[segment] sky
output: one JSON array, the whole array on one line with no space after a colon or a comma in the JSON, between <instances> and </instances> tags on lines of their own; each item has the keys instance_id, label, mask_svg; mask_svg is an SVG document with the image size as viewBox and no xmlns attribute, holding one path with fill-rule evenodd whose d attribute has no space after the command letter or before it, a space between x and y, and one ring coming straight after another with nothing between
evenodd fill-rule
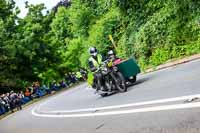
<instances>
[{"instance_id":1,"label":"sky","mask_svg":"<svg viewBox=\"0 0 200 133\"><path fill-rule=\"evenodd\" d=\"M62 0L14 0L16 4L16 6L18 6L20 8L21 12L19 15L19 17L23 18L27 13L27 9L25 9L25 2L28 1L30 5L31 4L39 4L44 3L47 8L47 10L52 9L52 7L53 7L60 1Z\"/></svg>"}]
</instances>

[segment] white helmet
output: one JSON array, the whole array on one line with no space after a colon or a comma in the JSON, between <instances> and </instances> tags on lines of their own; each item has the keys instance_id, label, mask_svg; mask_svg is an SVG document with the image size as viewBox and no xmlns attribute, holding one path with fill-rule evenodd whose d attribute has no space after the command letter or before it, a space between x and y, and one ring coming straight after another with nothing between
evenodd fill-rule
<instances>
[{"instance_id":1,"label":"white helmet","mask_svg":"<svg viewBox=\"0 0 200 133\"><path fill-rule=\"evenodd\" d=\"M111 51L108 51L108 55L114 55L114 54L113 50L109 50Z\"/></svg>"}]
</instances>

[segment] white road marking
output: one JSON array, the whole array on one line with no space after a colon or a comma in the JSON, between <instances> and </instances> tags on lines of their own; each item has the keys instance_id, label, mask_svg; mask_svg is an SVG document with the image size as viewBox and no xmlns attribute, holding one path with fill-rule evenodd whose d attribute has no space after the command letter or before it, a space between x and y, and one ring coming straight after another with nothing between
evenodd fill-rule
<instances>
[{"instance_id":1,"label":"white road marking","mask_svg":"<svg viewBox=\"0 0 200 133\"><path fill-rule=\"evenodd\" d=\"M143 108L133 109L129 109L117 111L98 112L94 113L83 113L81 112L92 111L96 111L96 110L100 111L104 110L121 108L126 107L132 107L142 105L148 105L162 103L172 102L177 101L184 100L196 97L200 97L200 94L196 94L198 95L193 95L177 97L173 98L163 99L151 101L141 102L137 103L133 103L121 105L110 106L95 108L82 109L76 110L52 111L44 112L40 111L41 105L43 105L45 103L40 104L40 105L35 107L32 111L32 115L42 117L87 117L96 116L115 115L124 114L137 113L148 112L157 111L172 110L179 109L196 108L200 107L200 102L183 104L176 104L170 105L156 106ZM65 114L57 115L54 113L74 113L72 114ZM75 114L78 112L79 112L79 114ZM50 114L53 113L55 114ZM38 112L40 113L37 113Z\"/></svg>"},{"instance_id":2,"label":"white road marking","mask_svg":"<svg viewBox=\"0 0 200 133\"><path fill-rule=\"evenodd\" d=\"M35 110L32 110L32 115L40 117L58 118L62 118L66 117L70 118L85 117L103 116L114 115L131 114L136 113L141 113L148 112L161 111L170 110L181 109L198 108L200 107L200 102L195 102L197 103L180 104L168 105L164 106L150 107L137 109L133 109L118 111L101 112L99 113L90 113L74 114L65 114L61 115L51 114L40 114L35 112Z\"/></svg>"},{"instance_id":3,"label":"white road marking","mask_svg":"<svg viewBox=\"0 0 200 133\"><path fill-rule=\"evenodd\" d=\"M200 94L195 94L197 95L180 96L182 97L169 98L157 100L148 101L136 103L125 104L121 105L108 106L104 107L90 108L83 109L71 110L60 110L50 111L48 112L55 113L55 112L58 113L56 112L63 113L70 113L83 112L94 111L99 110L103 110L114 109L127 107L140 106L145 105L156 104L170 102L178 101L183 100L190 99L196 97L200 97Z\"/></svg>"}]
</instances>

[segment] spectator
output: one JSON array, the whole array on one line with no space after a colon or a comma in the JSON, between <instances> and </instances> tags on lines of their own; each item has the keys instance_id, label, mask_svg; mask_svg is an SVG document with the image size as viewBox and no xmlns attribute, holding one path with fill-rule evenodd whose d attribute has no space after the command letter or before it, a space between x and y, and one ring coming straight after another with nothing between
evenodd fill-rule
<instances>
[{"instance_id":1,"label":"spectator","mask_svg":"<svg viewBox=\"0 0 200 133\"><path fill-rule=\"evenodd\" d=\"M21 90L20 93L18 95L19 98L22 99L24 98L24 94Z\"/></svg>"},{"instance_id":2,"label":"spectator","mask_svg":"<svg viewBox=\"0 0 200 133\"><path fill-rule=\"evenodd\" d=\"M34 98L40 97L40 93L39 95L40 91L39 88L40 88L38 83L37 82L33 84L33 92L31 96Z\"/></svg>"},{"instance_id":3,"label":"spectator","mask_svg":"<svg viewBox=\"0 0 200 133\"><path fill-rule=\"evenodd\" d=\"M15 91L11 91L10 94L9 98L10 100L10 109L12 113L13 113L16 106L16 101L17 97L18 97L16 93L13 92Z\"/></svg>"},{"instance_id":4,"label":"spectator","mask_svg":"<svg viewBox=\"0 0 200 133\"><path fill-rule=\"evenodd\" d=\"M27 87L25 92L23 94L22 90L20 93L15 93L14 91L10 91L12 92L6 94L2 94L0 97L0 115L5 113L9 111L15 112L14 111L15 107L16 108L19 110L23 109L22 108L22 104L24 104L28 102L34 98L37 97L41 97L45 95L46 93L51 94L49 93L54 93L61 88L64 88L68 86L77 82L78 80L77 78L81 79L81 74L82 76L84 75L84 71L83 70L79 70L81 71L77 73L71 72L65 75L65 81L62 80L58 85L55 81L50 84L50 87L48 87L45 85L44 84L41 88L40 85L40 83L38 81L34 83L29 87ZM76 74L77 76L76 78Z\"/></svg>"},{"instance_id":5,"label":"spectator","mask_svg":"<svg viewBox=\"0 0 200 133\"><path fill-rule=\"evenodd\" d=\"M50 88L45 85L44 85L40 88L43 90L48 94L52 93L51 92Z\"/></svg>"},{"instance_id":6,"label":"spectator","mask_svg":"<svg viewBox=\"0 0 200 133\"><path fill-rule=\"evenodd\" d=\"M23 99L24 101L25 96L23 92L24 91L20 91L20 94L19 92L18 96L20 100L21 104L23 104Z\"/></svg>"},{"instance_id":7,"label":"spectator","mask_svg":"<svg viewBox=\"0 0 200 133\"><path fill-rule=\"evenodd\" d=\"M70 84L70 76L68 72L66 75L65 73L65 81L68 87Z\"/></svg>"},{"instance_id":8,"label":"spectator","mask_svg":"<svg viewBox=\"0 0 200 133\"><path fill-rule=\"evenodd\" d=\"M70 73L70 79L71 83L74 83L72 84L76 83L77 80L75 74L74 73Z\"/></svg>"},{"instance_id":9,"label":"spectator","mask_svg":"<svg viewBox=\"0 0 200 133\"><path fill-rule=\"evenodd\" d=\"M31 94L33 93L33 87L34 85L30 86L29 85L28 89Z\"/></svg>"},{"instance_id":10,"label":"spectator","mask_svg":"<svg viewBox=\"0 0 200 133\"><path fill-rule=\"evenodd\" d=\"M27 90L26 88L26 90L24 94L25 97L29 97L32 101L31 93L28 88Z\"/></svg>"},{"instance_id":11,"label":"spectator","mask_svg":"<svg viewBox=\"0 0 200 133\"><path fill-rule=\"evenodd\" d=\"M6 111L5 107L5 103L2 98L2 95L0 98L0 115L4 114Z\"/></svg>"},{"instance_id":12,"label":"spectator","mask_svg":"<svg viewBox=\"0 0 200 133\"><path fill-rule=\"evenodd\" d=\"M62 80L60 83L60 88L64 88L67 87L66 83Z\"/></svg>"},{"instance_id":13,"label":"spectator","mask_svg":"<svg viewBox=\"0 0 200 133\"><path fill-rule=\"evenodd\" d=\"M82 68L81 70L80 68L80 73L82 74L84 82L85 81L87 80L87 71L86 70Z\"/></svg>"},{"instance_id":14,"label":"spectator","mask_svg":"<svg viewBox=\"0 0 200 133\"><path fill-rule=\"evenodd\" d=\"M75 77L76 75L76 78L80 81L81 81L83 77L82 76L81 72L79 71L77 71Z\"/></svg>"},{"instance_id":15,"label":"spectator","mask_svg":"<svg viewBox=\"0 0 200 133\"><path fill-rule=\"evenodd\" d=\"M15 103L17 110L22 110L22 100L24 96L23 92L21 92L18 94L17 95L15 99Z\"/></svg>"},{"instance_id":16,"label":"spectator","mask_svg":"<svg viewBox=\"0 0 200 133\"><path fill-rule=\"evenodd\" d=\"M51 88L53 91L57 91L59 88L59 87L56 82L57 81L53 81Z\"/></svg>"},{"instance_id":17,"label":"spectator","mask_svg":"<svg viewBox=\"0 0 200 133\"><path fill-rule=\"evenodd\" d=\"M26 89L25 94L24 92L24 96L21 101L22 101L22 104L24 104L30 101L31 100L32 100L31 94L29 90L30 89Z\"/></svg>"},{"instance_id":18,"label":"spectator","mask_svg":"<svg viewBox=\"0 0 200 133\"><path fill-rule=\"evenodd\" d=\"M10 109L10 104L9 93L3 95L3 100L5 103L5 109L7 113Z\"/></svg>"}]
</instances>

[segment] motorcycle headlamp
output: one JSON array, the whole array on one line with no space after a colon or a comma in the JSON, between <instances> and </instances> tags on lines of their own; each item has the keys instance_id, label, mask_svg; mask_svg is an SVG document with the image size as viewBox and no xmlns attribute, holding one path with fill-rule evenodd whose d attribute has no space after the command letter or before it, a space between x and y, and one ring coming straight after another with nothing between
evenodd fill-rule
<instances>
[{"instance_id":1,"label":"motorcycle headlamp","mask_svg":"<svg viewBox=\"0 0 200 133\"><path fill-rule=\"evenodd\" d=\"M105 67L104 69L103 67L103 71L107 71L109 70Z\"/></svg>"},{"instance_id":2,"label":"motorcycle headlamp","mask_svg":"<svg viewBox=\"0 0 200 133\"><path fill-rule=\"evenodd\" d=\"M106 68L102 68L102 71L101 71L103 75L107 75L108 73L108 68L104 67Z\"/></svg>"}]
</instances>

